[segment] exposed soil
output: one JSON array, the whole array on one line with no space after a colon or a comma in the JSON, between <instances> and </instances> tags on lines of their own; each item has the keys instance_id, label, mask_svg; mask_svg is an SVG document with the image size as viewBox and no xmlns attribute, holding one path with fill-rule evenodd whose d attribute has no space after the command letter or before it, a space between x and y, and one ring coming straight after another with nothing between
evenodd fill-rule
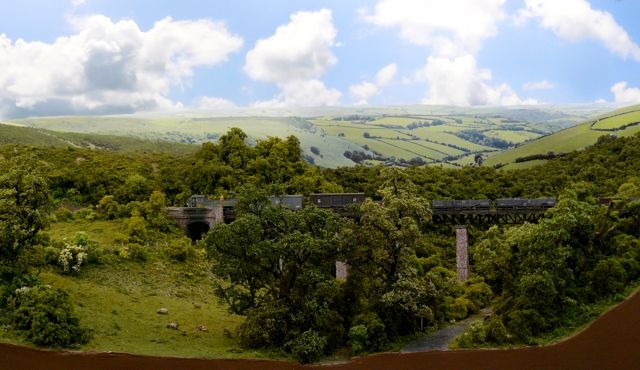
<instances>
[{"instance_id":1,"label":"exposed soil","mask_svg":"<svg viewBox=\"0 0 640 370\"><path fill-rule=\"evenodd\" d=\"M148 370L251 369L360 369L365 370L388 369L431 369L444 370L448 369L525 370L583 370L592 369L597 370L640 369L640 292L636 292L633 296L608 312L579 334L561 343L552 346L516 349L434 351L418 353L388 353L352 359L349 363L311 366L303 366L295 363L263 360L209 360L153 357L106 353L80 353L40 350L10 345L0 344L0 370L81 370L89 369Z\"/></svg>"}]
</instances>

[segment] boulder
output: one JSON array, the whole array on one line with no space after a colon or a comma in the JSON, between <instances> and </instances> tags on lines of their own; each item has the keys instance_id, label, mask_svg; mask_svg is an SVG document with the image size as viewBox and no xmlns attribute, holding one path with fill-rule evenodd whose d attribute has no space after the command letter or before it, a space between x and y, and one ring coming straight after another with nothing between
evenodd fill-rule
<instances>
[{"instance_id":1,"label":"boulder","mask_svg":"<svg viewBox=\"0 0 640 370\"><path fill-rule=\"evenodd\" d=\"M168 323L166 327L170 329L178 330L179 326L177 322L171 322L169 323Z\"/></svg>"}]
</instances>

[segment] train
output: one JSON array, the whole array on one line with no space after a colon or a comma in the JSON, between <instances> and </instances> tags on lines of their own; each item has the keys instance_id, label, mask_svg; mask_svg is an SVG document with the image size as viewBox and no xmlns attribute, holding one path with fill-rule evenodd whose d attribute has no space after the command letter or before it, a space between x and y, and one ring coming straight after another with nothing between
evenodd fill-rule
<instances>
[{"instance_id":1,"label":"train","mask_svg":"<svg viewBox=\"0 0 640 370\"><path fill-rule=\"evenodd\" d=\"M431 202L433 214L477 214L504 213L542 212L556 205L556 198L501 198L496 200L484 199L456 200L435 200ZM316 193L308 196L308 203L321 208L340 209L346 209L352 205L364 202L365 198L365 193ZM187 207L212 207L221 205L226 209L233 209L236 204L236 198L211 199L204 195L192 195L187 202ZM301 195L270 196L269 198L273 204L281 204L291 209L301 209L305 204L305 197Z\"/></svg>"},{"instance_id":2,"label":"train","mask_svg":"<svg viewBox=\"0 0 640 370\"><path fill-rule=\"evenodd\" d=\"M556 205L557 201L555 198L502 198L494 200L487 199L471 200L432 200L432 210L434 214L479 214L502 213L543 212Z\"/></svg>"}]
</instances>

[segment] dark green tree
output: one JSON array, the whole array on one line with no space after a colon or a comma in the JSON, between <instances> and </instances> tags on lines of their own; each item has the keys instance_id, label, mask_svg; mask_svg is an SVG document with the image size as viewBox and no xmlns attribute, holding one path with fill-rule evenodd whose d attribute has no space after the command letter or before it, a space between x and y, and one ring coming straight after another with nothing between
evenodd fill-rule
<instances>
[{"instance_id":1,"label":"dark green tree","mask_svg":"<svg viewBox=\"0 0 640 370\"><path fill-rule=\"evenodd\" d=\"M360 222L354 233L357 240L350 251L348 263L352 266L348 285L352 300L367 303L359 308L362 312L375 311L386 325L387 334L391 337L410 333L420 328L421 324L429 324L434 318L434 307L444 285L449 284L437 274L426 272L422 261L415 252L424 247L426 241L422 232L423 228L431 219L430 202L417 194L417 188L408 178L406 172L396 168L382 170L381 176L383 184L379 191L381 201L377 203L368 198L360 208Z\"/></svg>"},{"instance_id":2,"label":"dark green tree","mask_svg":"<svg viewBox=\"0 0 640 370\"><path fill-rule=\"evenodd\" d=\"M335 310L335 303L339 290L334 278L334 265L340 254L342 222L334 213L314 207L309 207L296 211L270 202L265 193L248 186L238 199L236 220L230 224L217 224L202 242L214 264L213 271L217 278L216 295L228 304L230 311L247 316L245 323L240 327L240 339L248 347L281 346L311 328L326 337L333 335L331 342L342 341L342 330L335 331L336 327L341 328L342 320Z\"/></svg>"},{"instance_id":3,"label":"dark green tree","mask_svg":"<svg viewBox=\"0 0 640 370\"><path fill-rule=\"evenodd\" d=\"M33 156L27 155L22 155L4 160L0 160L0 266L3 270L8 269L18 268L19 259L23 252L33 244L39 231L46 225L47 221L46 215L51 205L48 186L44 170L45 165Z\"/></svg>"}]
</instances>

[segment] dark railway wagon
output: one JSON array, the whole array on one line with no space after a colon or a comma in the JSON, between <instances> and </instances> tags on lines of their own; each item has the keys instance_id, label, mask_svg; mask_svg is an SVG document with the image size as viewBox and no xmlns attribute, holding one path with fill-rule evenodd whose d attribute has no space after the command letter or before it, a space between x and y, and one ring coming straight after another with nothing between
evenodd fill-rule
<instances>
[{"instance_id":1,"label":"dark railway wagon","mask_svg":"<svg viewBox=\"0 0 640 370\"><path fill-rule=\"evenodd\" d=\"M273 196L269 198L273 204L281 204L291 209L302 209L304 200L304 197L301 195L286 195L282 196Z\"/></svg>"},{"instance_id":2,"label":"dark railway wagon","mask_svg":"<svg viewBox=\"0 0 640 370\"><path fill-rule=\"evenodd\" d=\"M491 201L488 199L482 199L478 200L432 200L432 211L437 214L461 214L466 213L485 214L489 212L491 205Z\"/></svg>"},{"instance_id":3,"label":"dark railway wagon","mask_svg":"<svg viewBox=\"0 0 640 370\"><path fill-rule=\"evenodd\" d=\"M535 198L531 199L519 198L502 198L496 200L495 204L497 211L507 211L511 210L518 211L525 210L536 211L540 211L545 210L552 207L556 205L556 198Z\"/></svg>"},{"instance_id":4,"label":"dark railway wagon","mask_svg":"<svg viewBox=\"0 0 640 370\"><path fill-rule=\"evenodd\" d=\"M237 202L236 198L218 199L210 199L203 195L194 195L189 198L188 205L190 207L212 207L221 205L226 209L230 209L235 207ZM282 196L270 196L269 199L273 204L281 204L292 209L300 209L303 207L304 197L301 195L286 195Z\"/></svg>"},{"instance_id":5,"label":"dark railway wagon","mask_svg":"<svg viewBox=\"0 0 640 370\"><path fill-rule=\"evenodd\" d=\"M365 193L324 193L322 194L311 194L309 198L311 204L321 208L342 208L346 207L350 205L364 202L365 198Z\"/></svg>"}]
</instances>

